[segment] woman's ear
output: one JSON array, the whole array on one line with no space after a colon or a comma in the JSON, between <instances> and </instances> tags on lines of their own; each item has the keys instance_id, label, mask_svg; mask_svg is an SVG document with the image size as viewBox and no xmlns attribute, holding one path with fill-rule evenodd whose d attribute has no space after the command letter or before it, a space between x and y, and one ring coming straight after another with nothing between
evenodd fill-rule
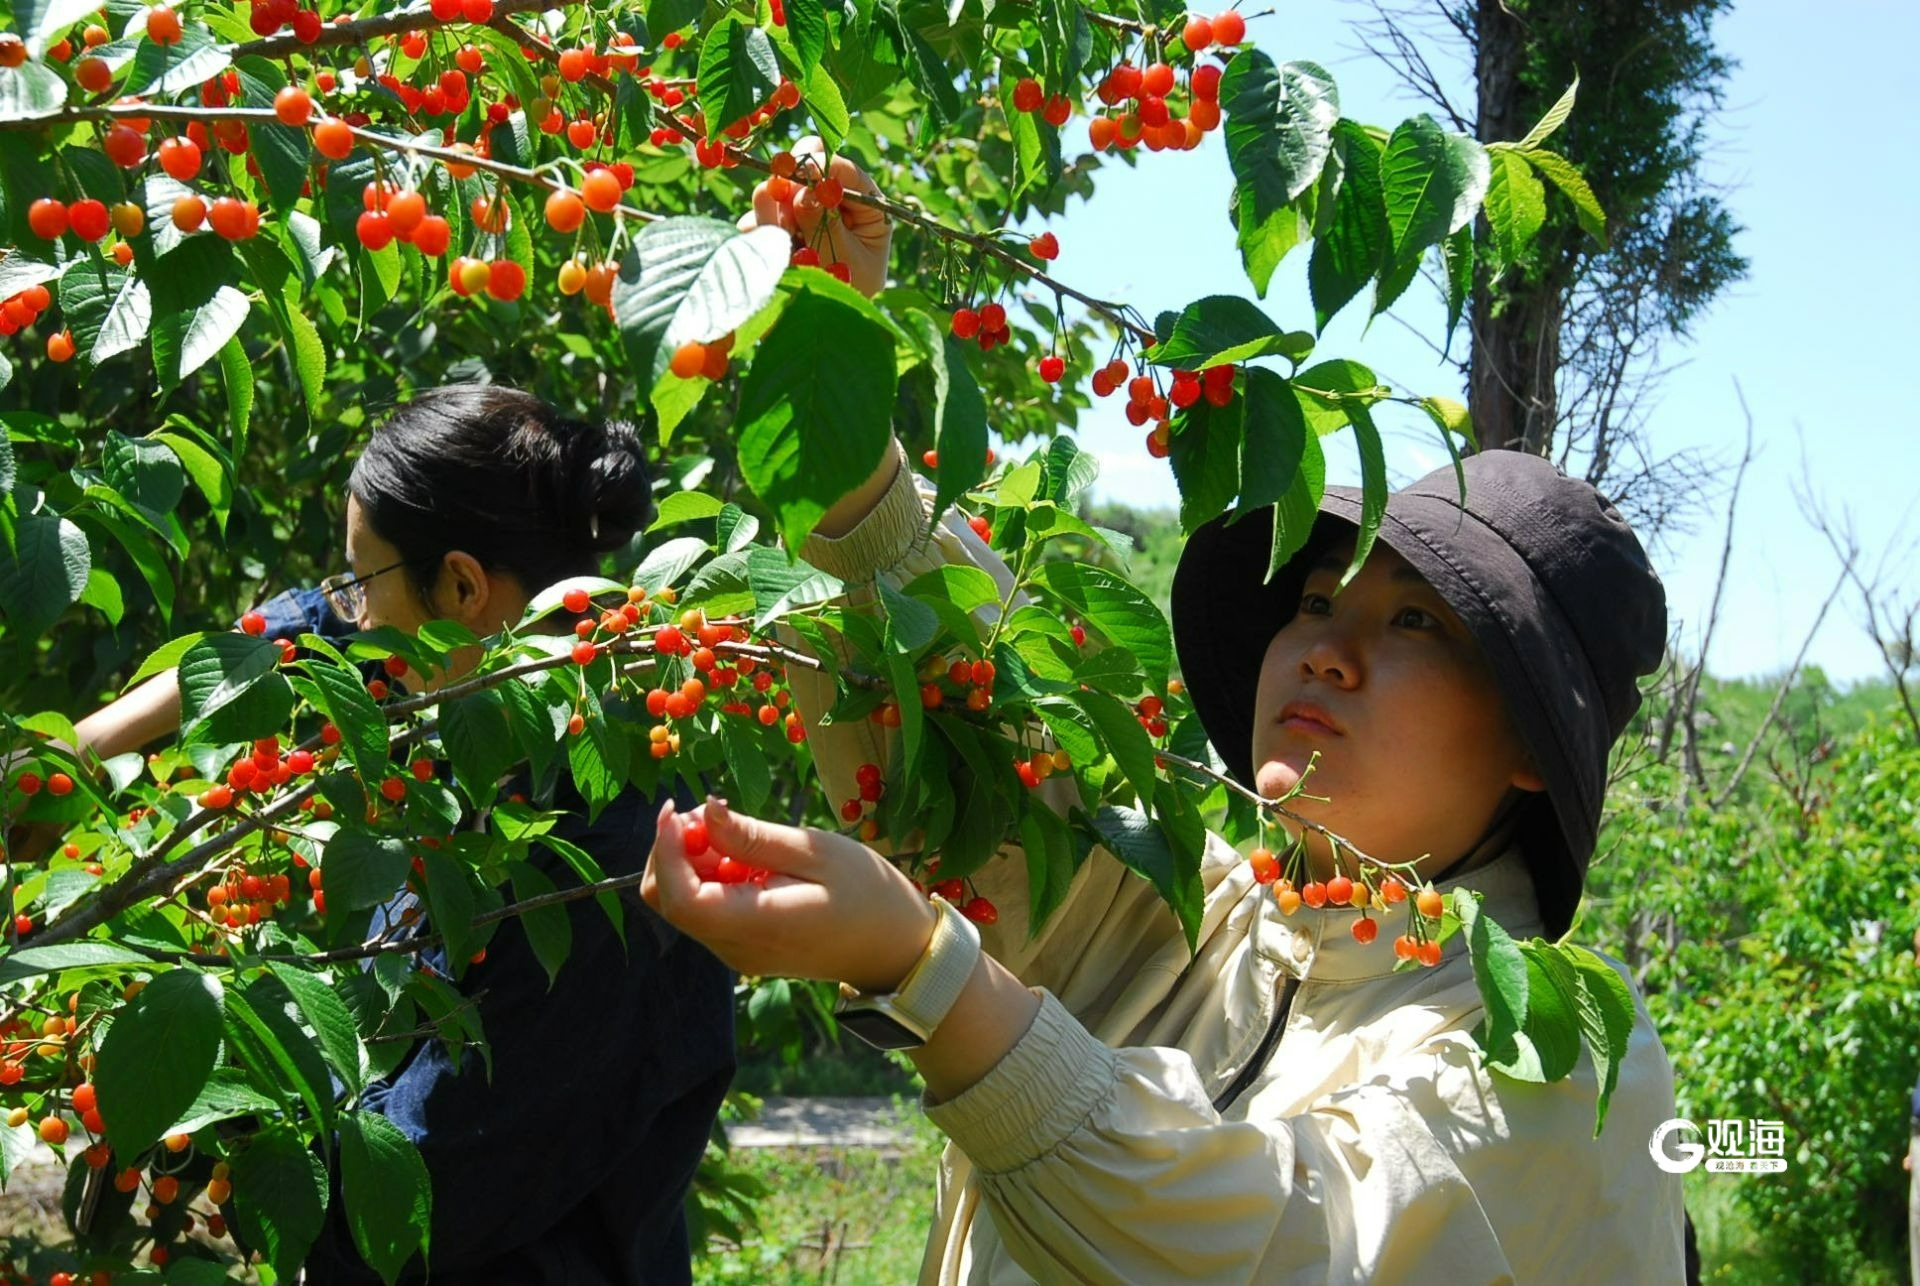
<instances>
[{"instance_id":1,"label":"woman's ear","mask_svg":"<svg viewBox=\"0 0 1920 1286\"><path fill-rule=\"evenodd\" d=\"M453 550L443 557L435 611L472 628L485 614L494 594L494 587L488 574L476 558L462 550Z\"/></svg>"}]
</instances>

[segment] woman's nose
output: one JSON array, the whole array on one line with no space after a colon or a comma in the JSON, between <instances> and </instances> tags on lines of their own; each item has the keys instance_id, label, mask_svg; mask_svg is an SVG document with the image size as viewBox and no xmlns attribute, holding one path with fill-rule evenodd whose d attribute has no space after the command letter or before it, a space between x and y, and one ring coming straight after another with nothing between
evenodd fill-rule
<instances>
[{"instance_id":1,"label":"woman's nose","mask_svg":"<svg viewBox=\"0 0 1920 1286\"><path fill-rule=\"evenodd\" d=\"M1336 629L1328 629L1313 639L1301 656L1300 671L1303 678L1311 677L1340 686L1349 686L1358 680L1360 673L1359 657L1347 638Z\"/></svg>"}]
</instances>

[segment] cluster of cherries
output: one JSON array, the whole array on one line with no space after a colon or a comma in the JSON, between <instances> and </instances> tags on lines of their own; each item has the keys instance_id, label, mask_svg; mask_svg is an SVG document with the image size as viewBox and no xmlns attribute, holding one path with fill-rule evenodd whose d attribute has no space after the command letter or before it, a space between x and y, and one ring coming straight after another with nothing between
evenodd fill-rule
<instances>
[{"instance_id":1,"label":"cluster of cherries","mask_svg":"<svg viewBox=\"0 0 1920 1286\"><path fill-rule=\"evenodd\" d=\"M289 876L282 872L263 875L235 868L228 871L222 881L209 888L205 896L209 917L215 925L238 929L272 918L278 908L291 904L293 889ZM318 900L319 868L312 868L310 886L316 893L316 909L324 913L324 903Z\"/></svg>"},{"instance_id":2,"label":"cluster of cherries","mask_svg":"<svg viewBox=\"0 0 1920 1286\"><path fill-rule=\"evenodd\" d=\"M723 663L717 649L724 644L748 642L751 633L741 625L709 622L701 609L688 609L677 622L661 626L652 634L653 649L661 656L685 656L696 673L677 688L654 687L643 698L650 716L664 721L649 728L650 754L661 760L681 749L681 737L672 724L695 716L713 692L728 694L748 687L762 702L730 696L719 707L722 713L750 717L768 728L784 720L787 739L795 744L806 738L799 716L787 708L792 697L787 689L775 687L785 675L780 664L745 654L733 655ZM562 597L562 607L581 618L575 625L577 640L570 655L582 667L597 660L605 637L622 635L637 625L650 595L644 586L630 587L626 604L602 612L597 619L589 615L593 598L583 587L570 588ZM653 592L653 601L671 605L677 595L670 587ZM584 718L576 711L568 727L576 736L584 729Z\"/></svg>"},{"instance_id":3,"label":"cluster of cherries","mask_svg":"<svg viewBox=\"0 0 1920 1286\"><path fill-rule=\"evenodd\" d=\"M684 850L698 877L704 882L727 884L755 883L764 886L772 873L769 869L754 866L724 853L713 844L702 812L698 810L683 823L681 834Z\"/></svg>"},{"instance_id":4,"label":"cluster of cherries","mask_svg":"<svg viewBox=\"0 0 1920 1286\"><path fill-rule=\"evenodd\" d=\"M699 377L712 381L723 379L728 372L735 335L732 331L708 343L690 342L680 345L671 356L669 368L676 377L684 379Z\"/></svg>"},{"instance_id":5,"label":"cluster of cherries","mask_svg":"<svg viewBox=\"0 0 1920 1286\"><path fill-rule=\"evenodd\" d=\"M1281 863L1271 849L1258 847L1249 852L1248 861L1257 882L1271 887L1282 914L1291 916L1301 908L1350 907L1363 913L1351 925L1352 936L1361 944L1373 943L1379 932L1379 921L1365 913L1370 906L1393 907L1413 898L1414 908L1423 922L1438 922L1444 911L1444 897L1430 885L1412 893L1398 875L1385 875L1376 886L1340 873L1324 881L1310 879L1296 887L1293 881L1281 875ZM1416 961L1427 968L1439 965L1442 955L1441 944L1428 936L1402 933L1393 942L1396 958Z\"/></svg>"}]
</instances>

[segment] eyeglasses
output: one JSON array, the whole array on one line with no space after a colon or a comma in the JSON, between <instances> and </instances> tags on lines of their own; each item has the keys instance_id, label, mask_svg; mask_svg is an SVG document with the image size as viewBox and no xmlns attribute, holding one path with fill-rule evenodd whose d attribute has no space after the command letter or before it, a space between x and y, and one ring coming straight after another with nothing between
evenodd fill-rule
<instances>
[{"instance_id":1,"label":"eyeglasses","mask_svg":"<svg viewBox=\"0 0 1920 1286\"><path fill-rule=\"evenodd\" d=\"M397 561L365 576L357 577L349 573L341 573L330 576L321 581L319 588L334 612L347 622L358 622L366 604L366 593L364 586L373 579L404 566L404 561Z\"/></svg>"}]
</instances>

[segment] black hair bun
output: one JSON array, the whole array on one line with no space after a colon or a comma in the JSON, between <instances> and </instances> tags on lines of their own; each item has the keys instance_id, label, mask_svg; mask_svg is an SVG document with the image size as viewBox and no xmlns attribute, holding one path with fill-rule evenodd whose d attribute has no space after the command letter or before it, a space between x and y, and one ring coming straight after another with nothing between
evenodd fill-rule
<instances>
[{"instance_id":1,"label":"black hair bun","mask_svg":"<svg viewBox=\"0 0 1920 1286\"><path fill-rule=\"evenodd\" d=\"M625 547L635 533L649 525L655 513L643 446L630 422L615 420L601 426L581 425L575 436L577 447L570 462L574 483L570 489L575 501L575 512L586 516L589 544L597 554Z\"/></svg>"}]
</instances>

